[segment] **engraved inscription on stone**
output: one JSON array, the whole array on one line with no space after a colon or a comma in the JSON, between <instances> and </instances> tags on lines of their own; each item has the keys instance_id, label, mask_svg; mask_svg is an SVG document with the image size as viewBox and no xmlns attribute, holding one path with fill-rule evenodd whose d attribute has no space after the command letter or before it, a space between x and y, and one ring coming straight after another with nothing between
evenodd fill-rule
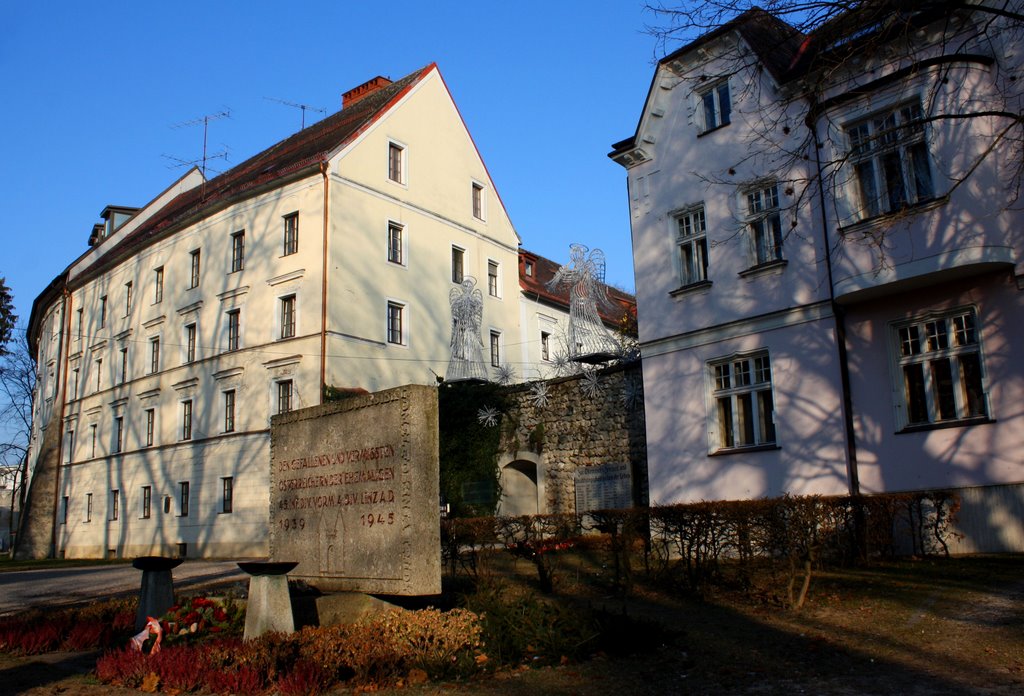
<instances>
[{"instance_id":1,"label":"engraved inscription on stone","mask_svg":"<svg viewBox=\"0 0 1024 696\"><path fill-rule=\"evenodd\" d=\"M632 477L629 463L610 463L579 468L575 474L576 513L581 513L594 510L632 508Z\"/></svg>"},{"instance_id":2,"label":"engraved inscription on stone","mask_svg":"<svg viewBox=\"0 0 1024 696\"><path fill-rule=\"evenodd\" d=\"M412 385L277 416L272 421L270 540L271 560L299 562L290 575L321 589L411 595L440 593L440 559L438 485L438 434L436 389Z\"/></svg>"}]
</instances>

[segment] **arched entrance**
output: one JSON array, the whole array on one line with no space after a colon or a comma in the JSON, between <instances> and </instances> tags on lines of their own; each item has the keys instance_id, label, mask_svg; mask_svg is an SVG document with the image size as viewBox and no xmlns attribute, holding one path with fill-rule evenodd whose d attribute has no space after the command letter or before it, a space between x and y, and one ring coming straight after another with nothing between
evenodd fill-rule
<instances>
[{"instance_id":1,"label":"arched entrance","mask_svg":"<svg viewBox=\"0 0 1024 696\"><path fill-rule=\"evenodd\" d=\"M500 473L501 497L498 507L498 514L511 516L544 514L546 507L543 503L543 463L539 456L531 452L519 452L514 455L504 455L500 462Z\"/></svg>"}]
</instances>

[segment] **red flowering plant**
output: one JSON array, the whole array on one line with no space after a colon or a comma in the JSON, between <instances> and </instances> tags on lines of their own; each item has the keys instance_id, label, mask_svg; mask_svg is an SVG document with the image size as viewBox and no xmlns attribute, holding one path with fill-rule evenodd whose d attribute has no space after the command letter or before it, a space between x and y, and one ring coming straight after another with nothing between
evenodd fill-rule
<instances>
[{"instance_id":1,"label":"red flowering plant","mask_svg":"<svg viewBox=\"0 0 1024 696\"><path fill-rule=\"evenodd\" d=\"M230 597L222 599L211 599L201 595L190 597L180 597L178 603L170 608L160 620L166 641L170 643L185 641L189 642L228 635L241 635L244 625L244 609Z\"/></svg>"}]
</instances>

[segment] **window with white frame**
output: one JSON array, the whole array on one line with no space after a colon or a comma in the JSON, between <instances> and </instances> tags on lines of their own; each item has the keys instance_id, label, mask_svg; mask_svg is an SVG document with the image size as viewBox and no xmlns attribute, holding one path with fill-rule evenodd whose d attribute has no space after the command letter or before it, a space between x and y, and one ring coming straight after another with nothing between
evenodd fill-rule
<instances>
[{"instance_id":1,"label":"window with white frame","mask_svg":"<svg viewBox=\"0 0 1024 696\"><path fill-rule=\"evenodd\" d=\"M150 374L154 374L160 371L160 337L153 337L149 339L150 351Z\"/></svg>"},{"instance_id":2,"label":"window with white frame","mask_svg":"<svg viewBox=\"0 0 1024 696\"><path fill-rule=\"evenodd\" d=\"M197 288L200 283L200 263L201 253L199 249L197 249L190 252L191 265L190 274L190 282L189 289Z\"/></svg>"},{"instance_id":3,"label":"window with white frame","mask_svg":"<svg viewBox=\"0 0 1024 696\"><path fill-rule=\"evenodd\" d=\"M550 338L551 334L548 332L541 331L540 336L541 359L545 361L551 361Z\"/></svg>"},{"instance_id":4,"label":"window with white frame","mask_svg":"<svg viewBox=\"0 0 1024 696\"><path fill-rule=\"evenodd\" d=\"M164 267L159 267L154 270L154 298L153 303L156 304L161 303L163 298L164 280Z\"/></svg>"},{"instance_id":5,"label":"window with white frame","mask_svg":"<svg viewBox=\"0 0 1024 696\"><path fill-rule=\"evenodd\" d=\"M392 181L401 184L406 183L405 178L405 148L394 142L389 142L388 149L388 178Z\"/></svg>"},{"instance_id":6,"label":"window with white frame","mask_svg":"<svg viewBox=\"0 0 1024 696\"><path fill-rule=\"evenodd\" d=\"M133 291L133 282L131 281L125 283L125 312L124 316L127 317L130 315L132 307Z\"/></svg>"},{"instance_id":7,"label":"window with white frame","mask_svg":"<svg viewBox=\"0 0 1024 696\"><path fill-rule=\"evenodd\" d=\"M280 298L279 304L280 339L292 338L296 335L296 295L291 295Z\"/></svg>"},{"instance_id":8,"label":"window with white frame","mask_svg":"<svg viewBox=\"0 0 1024 696\"><path fill-rule=\"evenodd\" d=\"M747 190L745 194L746 204L746 217L753 267L782 261L782 227L778 188L775 182Z\"/></svg>"},{"instance_id":9,"label":"window with white frame","mask_svg":"<svg viewBox=\"0 0 1024 696\"><path fill-rule=\"evenodd\" d=\"M145 446L150 447L154 445L155 431L155 409L150 408L145 410L145 416L146 420L145 427Z\"/></svg>"},{"instance_id":10,"label":"window with white frame","mask_svg":"<svg viewBox=\"0 0 1024 696\"><path fill-rule=\"evenodd\" d=\"M731 102L728 81L721 81L697 93L701 103L700 112L702 119L702 133L730 124L731 114Z\"/></svg>"},{"instance_id":11,"label":"window with white frame","mask_svg":"<svg viewBox=\"0 0 1024 696\"><path fill-rule=\"evenodd\" d=\"M456 246L452 246L451 251L451 279L453 283L462 284L464 277L464 272L465 250Z\"/></svg>"},{"instance_id":12,"label":"window with white frame","mask_svg":"<svg viewBox=\"0 0 1024 696\"><path fill-rule=\"evenodd\" d=\"M899 426L904 427L988 417L987 401L984 385L980 339L974 310L960 309L951 312L930 315L894 326L899 383L897 409Z\"/></svg>"},{"instance_id":13,"label":"window with white frame","mask_svg":"<svg viewBox=\"0 0 1024 696\"><path fill-rule=\"evenodd\" d=\"M299 231L299 216L298 212L293 212L283 217L284 230L283 243L283 254L285 256L297 253L298 249Z\"/></svg>"},{"instance_id":14,"label":"window with white frame","mask_svg":"<svg viewBox=\"0 0 1024 696\"><path fill-rule=\"evenodd\" d=\"M193 433L193 404L192 400L186 400L181 403L181 441L191 440Z\"/></svg>"},{"instance_id":15,"label":"window with white frame","mask_svg":"<svg viewBox=\"0 0 1024 696\"><path fill-rule=\"evenodd\" d=\"M471 186L472 210L473 217L481 220L485 220L485 194L484 186L474 181Z\"/></svg>"},{"instance_id":16,"label":"window with white frame","mask_svg":"<svg viewBox=\"0 0 1024 696\"><path fill-rule=\"evenodd\" d=\"M387 314L386 318L387 326L387 342L391 344L400 345L404 345L405 338L404 327L404 313L405 307L403 304L389 301L387 304Z\"/></svg>"},{"instance_id":17,"label":"window with white frame","mask_svg":"<svg viewBox=\"0 0 1024 696\"><path fill-rule=\"evenodd\" d=\"M495 261L488 261L488 294L493 297L500 297L499 274L499 264Z\"/></svg>"},{"instance_id":18,"label":"window with white frame","mask_svg":"<svg viewBox=\"0 0 1024 696\"><path fill-rule=\"evenodd\" d=\"M498 331L490 331L490 359L492 367L500 367L501 361L501 333Z\"/></svg>"},{"instance_id":19,"label":"window with white frame","mask_svg":"<svg viewBox=\"0 0 1024 696\"><path fill-rule=\"evenodd\" d=\"M227 320L227 346L226 348L228 352L237 351L240 346L240 309L234 309L226 312Z\"/></svg>"},{"instance_id":20,"label":"window with white frame","mask_svg":"<svg viewBox=\"0 0 1024 696\"><path fill-rule=\"evenodd\" d=\"M120 378L119 383L124 384L128 378L128 348L125 347L120 350L121 361Z\"/></svg>"},{"instance_id":21,"label":"window with white frame","mask_svg":"<svg viewBox=\"0 0 1024 696\"><path fill-rule=\"evenodd\" d=\"M934 190L926 143L922 109L918 103L909 103L846 126L850 147L849 158L854 170L855 185L854 206L860 219L892 213L932 198Z\"/></svg>"},{"instance_id":22,"label":"window with white frame","mask_svg":"<svg viewBox=\"0 0 1024 696\"><path fill-rule=\"evenodd\" d=\"M282 380L277 382L277 396L276 413L281 414L290 412L293 407L293 380Z\"/></svg>"},{"instance_id":23,"label":"window with white frame","mask_svg":"<svg viewBox=\"0 0 1024 696\"><path fill-rule=\"evenodd\" d=\"M677 264L681 287L708 281L708 249L704 206L697 206L676 214L674 218L676 227Z\"/></svg>"},{"instance_id":24,"label":"window with white frame","mask_svg":"<svg viewBox=\"0 0 1024 696\"><path fill-rule=\"evenodd\" d=\"M115 453L119 453L123 451L124 429L124 420L123 416L114 417L114 438L112 451Z\"/></svg>"},{"instance_id":25,"label":"window with white frame","mask_svg":"<svg viewBox=\"0 0 1024 696\"><path fill-rule=\"evenodd\" d=\"M143 486L141 491L142 495L141 499L142 503L141 516L143 519L147 519L151 517L152 505L152 486Z\"/></svg>"},{"instance_id":26,"label":"window with white frame","mask_svg":"<svg viewBox=\"0 0 1024 696\"><path fill-rule=\"evenodd\" d=\"M388 226L387 249L387 260L392 263L400 265L404 265L404 226L398 223L389 221Z\"/></svg>"},{"instance_id":27,"label":"window with white frame","mask_svg":"<svg viewBox=\"0 0 1024 696\"><path fill-rule=\"evenodd\" d=\"M95 391L98 392L101 390L102 380L102 368L103 362L102 358L96 358L94 362L94 367L96 375L95 387Z\"/></svg>"},{"instance_id":28,"label":"window with white frame","mask_svg":"<svg viewBox=\"0 0 1024 696\"><path fill-rule=\"evenodd\" d=\"M774 417L774 403L770 359L767 351L709 363L713 405L711 418L712 450L721 450L774 444L776 440Z\"/></svg>"},{"instance_id":29,"label":"window with white frame","mask_svg":"<svg viewBox=\"0 0 1024 696\"><path fill-rule=\"evenodd\" d=\"M231 258L230 273L238 272L244 269L245 243L245 231L241 230L231 235Z\"/></svg>"},{"instance_id":30,"label":"window with white frame","mask_svg":"<svg viewBox=\"0 0 1024 696\"><path fill-rule=\"evenodd\" d=\"M224 421L223 430L225 433L234 432L235 428L235 410L236 394L235 390L228 390L223 392L224 398Z\"/></svg>"},{"instance_id":31,"label":"window with white frame","mask_svg":"<svg viewBox=\"0 0 1024 696\"><path fill-rule=\"evenodd\" d=\"M79 393L80 368L77 367L72 370L72 383L71 398L77 400Z\"/></svg>"},{"instance_id":32,"label":"window with white frame","mask_svg":"<svg viewBox=\"0 0 1024 696\"><path fill-rule=\"evenodd\" d=\"M185 363L191 363L195 361L196 357L196 350L197 330L196 323L185 325Z\"/></svg>"},{"instance_id":33,"label":"window with white frame","mask_svg":"<svg viewBox=\"0 0 1024 696\"><path fill-rule=\"evenodd\" d=\"M107 296L102 296L100 299L100 328L104 328L106 323L107 313Z\"/></svg>"}]
</instances>

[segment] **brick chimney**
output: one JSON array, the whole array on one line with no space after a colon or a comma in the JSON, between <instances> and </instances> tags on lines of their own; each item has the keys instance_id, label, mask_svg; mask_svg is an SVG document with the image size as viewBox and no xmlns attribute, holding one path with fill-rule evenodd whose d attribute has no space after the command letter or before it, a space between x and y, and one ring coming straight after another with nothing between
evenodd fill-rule
<instances>
[{"instance_id":1,"label":"brick chimney","mask_svg":"<svg viewBox=\"0 0 1024 696\"><path fill-rule=\"evenodd\" d=\"M367 96L391 84L391 80L382 76L378 76L342 94L342 110L350 107Z\"/></svg>"}]
</instances>

